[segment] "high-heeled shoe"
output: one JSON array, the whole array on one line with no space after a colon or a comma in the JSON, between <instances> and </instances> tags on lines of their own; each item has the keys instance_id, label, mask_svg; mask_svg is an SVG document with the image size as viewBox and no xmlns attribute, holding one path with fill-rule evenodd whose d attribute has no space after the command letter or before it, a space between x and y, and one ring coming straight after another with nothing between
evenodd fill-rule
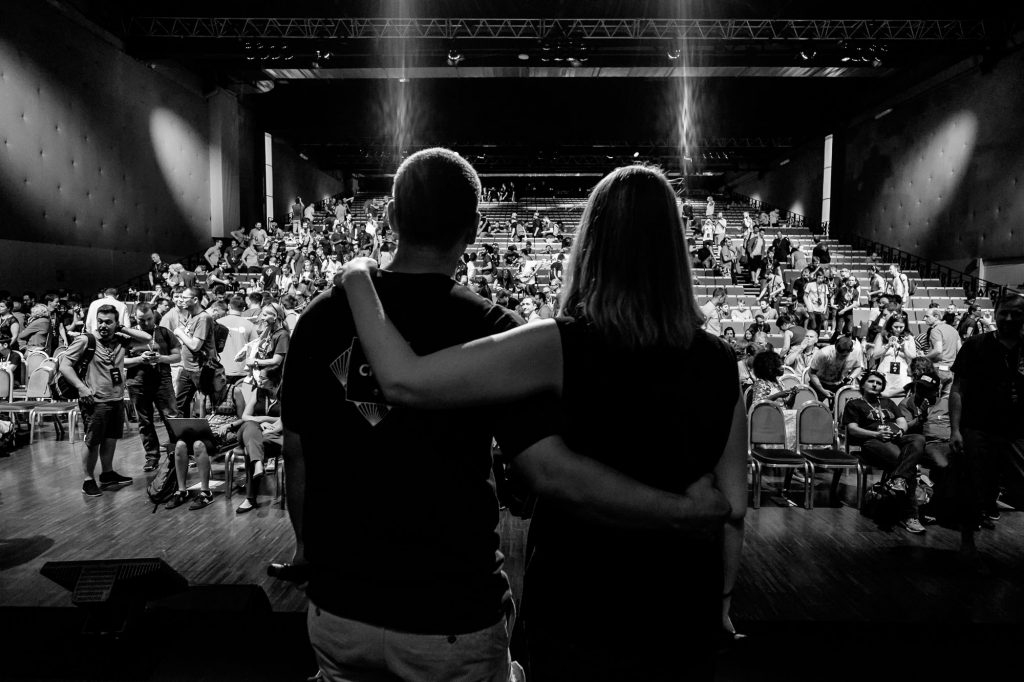
<instances>
[{"instance_id":1,"label":"high-heeled shoe","mask_svg":"<svg viewBox=\"0 0 1024 682\"><path fill-rule=\"evenodd\" d=\"M245 499L250 504L246 507L244 502L236 508L235 513L241 515L250 512L258 507L258 503L254 500L250 498Z\"/></svg>"}]
</instances>

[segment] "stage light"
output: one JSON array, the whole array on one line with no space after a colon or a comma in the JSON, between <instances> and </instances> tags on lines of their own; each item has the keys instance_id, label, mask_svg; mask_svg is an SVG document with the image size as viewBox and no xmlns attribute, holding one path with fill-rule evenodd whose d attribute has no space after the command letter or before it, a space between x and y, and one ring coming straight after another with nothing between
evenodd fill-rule
<instances>
[{"instance_id":1,"label":"stage light","mask_svg":"<svg viewBox=\"0 0 1024 682\"><path fill-rule=\"evenodd\" d=\"M802 50L799 55L803 61L809 61L813 60L816 56L816 51L812 50Z\"/></svg>"},{"instance_id":2,"label":"stage light","mask_svg":"<svg viewBox=\"0 0 1024 682\"><path fill-rule=\"evenodd\" d=\"M398 79L399 83L407 83L409 79L406 77L401 77Z\"/></svg>"},{"instance_id":3,"label":"stage light","mask_svg":"<svg viewBox=\"0 0 1024 682\"><path fill-rule=\"evenodd\" d=\"M637 150L636 152L633 153L633 158L638 158L640 154Z\"/></svg>"},{"instance_id":4,"label":"stage light","mask_svg":"<svg viewBox=\"0 0 1024 682\"><path fill-rule=\"evenodd\" d=\"M517 56L519 60L523 61L527 61L530 59L530 55L524 52L523 53L519 53Z\"/></svg>"},{"instance_id":5,"label":"stage light","mask_svg":"<svg viewBox=\"0 0 1024 682\"><path fill-rule=\"evenodd\" d=\"M871 62L873 67L877 68L882 66L883 64L882 60L877 56L873 58L872 62Z\"/></svg>"},{"instance_id":6,"label":"stage light","mask_svg":"<svg viewBox=\"0 0 1024 682\"><path fill-rule=\"evenodd\" d=\"M667 58L671 61L675 61L681 57L682 53L681 49L677 47L669 50L666 54Z\"/></svg>"},{"instance_id":7,"label":"stage light","mask_svg":"<svg viewBox=\"0 0 1024 682\"><path fill-rule=\"evenodd\" d=\"M459 63L464 60L464 56L458 49L453 48L448 51L447 56L447 64L453 67L458 66Z\"/></svg>"}]
</instances>

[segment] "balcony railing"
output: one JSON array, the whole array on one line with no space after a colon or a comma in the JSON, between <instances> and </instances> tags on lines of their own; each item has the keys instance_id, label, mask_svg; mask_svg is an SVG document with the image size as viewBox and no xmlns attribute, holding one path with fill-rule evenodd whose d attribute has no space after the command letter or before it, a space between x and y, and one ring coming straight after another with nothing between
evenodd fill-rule
<instances>
[{"instance_id":1,"label":"balcony railing","mask_svg":"<svg viewBox=\"0 0 1024 682\"><path fill-rule=\"evenodd\" d=\"M883 244L859 235L851 235L847 238L854 247L865 250L883 262L897 263L904 269L917 270L921 278L938 278L944 287L962 287L966 297L989 297L995 305L1009 293L1021 294L1021 292L1006 285L995 283L907 252L899 248Z\"/></svg>"}]
</instances>

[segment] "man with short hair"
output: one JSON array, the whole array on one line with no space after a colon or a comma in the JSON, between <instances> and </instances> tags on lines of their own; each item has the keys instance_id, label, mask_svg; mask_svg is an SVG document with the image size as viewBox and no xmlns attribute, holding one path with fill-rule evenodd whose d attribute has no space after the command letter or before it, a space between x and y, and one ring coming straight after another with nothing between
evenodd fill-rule
<instances>
[{"instance_id":1,"label":"man with short hair","mask_svg":"<svg viewBox=\"0 0 1024 682\"><path fill-rule=\"evenodd\" d=\"M722 333L721 321L724 316L722 308L725 303L727 296L726 289L722 287L718 287L713 290L712 298L700 308L705 320L702 328L709 333L716 337L720 337Z\"/></svg>"},{"instance_id":2,"label":"man with short hair","mask_svg":"<svg viewBox=\"0 0 1024 682\"><path fill-rule=\"evenodd\" d=\"M943 392L947 391L949 384L953 381L952 366L956 359L961 347L961 340L959 335L953 327L943 322L939 309L930 309L926 311L924 320L929 329L928 334L928 350L924 355L933 362L934 368L940 380Z\"/></svg>"},{"instance_id":3,"label":"man with short hair","mask_svg":"<svg viewBox=\"0 0 1024 682\"><path fill-rule=\"evenodd\" d=\"M762 299L759 304L760 306L760 314L763 315L766 321L771 321L777 319L780 314L770 305L769 301Z\"/></svg>"},{"instance_id":4,"label":"man with short hair","mask_svg":"<svg viewBox=\"0 0 1024 682\"><path fill-rule=\"evenodd\" d=\"M168 269L168 264L162 261L160 254L153 252L150 257L152 262L148 273L148 277L151 287L164 283L164 276Z\"/></svg>"},{"instance_id":5,"label":"man with short hair","mask_svg":"<svg viewBox=\"0 0 1024 682\"><path fill-rule=\"evenodd\" d=\"M996 331L974 336L965 341L952 367L954 378L949 400L950 444L954 456L953 470L957 480L957 496L960 501L961 553L968 559L977 560L974 532L979 522L991 528L1000 514L997 503L1000 485L1006 488L1005 501L1017 509L1024 508L1024 342L1024 297L1011 293L1001 302L996 312Z\"/></svg>"},{"instance_id":6,"label":"man with short hair","mask_svg":"<svg viewBox=\"0 0 1024 682\"><path fill-rule=\"evenodd\" d=\"M267 265L263 267L261 272L262 282L262 288L267 291L279 288L281 282L282 270L278 265L278 261L276 256L271 256Z\"/></svg>"},{"instance_id":7,"label":"man with short hair","mask_svg":"<svg viewBox=\"0 0 1024 682\"><path fill-rule=\"evenodd\" d=\"M184 416L192 416L191 403L200 389L200 376L203 365L210 359L219 359L215 346L214 319L202 309L200 302L205 292L197 287L184 289L182 296L182 307L183 317L172 332L181 345L181 370L178 374L175 387L175 396L178 412Z\"/></svg>"},{"instance_id":8,"label":"man with short hair","mask_svg":"<svg viewBox=\"0 0 1024 682\"><path fill-rule=\"evenodd\" d=\"M124 303L120 302L116 297L118 292L116 288L111 287L104 290L104 296L90 303L86 316L86 332L97 332L97 313L100 307L106 305L110 305L114 307L118 314L118 320L125 320L127 317L127 309Z\"/></svg>"},{"instance_id":9,"label":"man with short hair","mask_svg":"<svg viewBox=\"0 0 1024 682\"><path fill-rule=\"evenodd\" d=\"M556 446L553 421L530 418L555 407L543 396L496 410L394 408L386 404L359 343L343 287L337 286L315 299L297 323L286 365L281 398L289 510L296 537L296 562L309 559L309 636L326 679L510 680L512 667L507 647L511 626L511 599L497 533L498 507L492 482L490 444L496 431L503 452L529 480L543 480L560 505L578 493L595 507L642 504L642 514L654 514L654 506L641 503L648 494L664 495ZM427 149L407 157L394 177L394 199L386 210L402 244L389 270L378 270L373 280L389 318L418 352L427 353L518 326L512 314L456 285L451 276L466 246L476 239L480 185L475 170L451 150ZM592 505L577 503L582 513Z\"/></svg>"},{"instance_id":10,"label":"man with short hair","mask_svg":"<svg viewBox=\"0 0 1024 682\"><path fill-rule=\"evenodd\" d=\"M838 339L835 344L820 349L815 353L810 366L810 384L821 400L831 400L838 389L856 381L863 369L861 354L854 352L855 342L850 338L845 336Z\"/></svg>"},{"instance_id":11,"label":"man with short hair","mask_svg":"<svg viewBox=\"0 0 1024 682\"><path fill-rule=\"evenodd\" d=\"M112 305L104 304L96 310L95 332L87 331L76 338L62 358L59 367L60 374L78 391L79 406L85 427L85 449L81 459L84 477L82 491L85 496L94 497L101 495L100 487L118 486L131 483L132 479L116 472L112 466L117 442L123 435L125 370L124 363L127 338L147 343L152 337L143 331L126 328L120 324L118 309ZM91 349L91 356L81 379L76 373L75 366ZM100 486L95 482L94 472L98 458L101 465Z\"/></svg>"},{"instance_id":12,"label":"man with short hair","mask_svg":"<svg viewBox=\"0 0 1024 682\"><path fill-rule=\"evenodd\" d=\"M133 340L124 360L127 376L127 388L138 418L140 434L145 454L144 471L149 472L157 468L161 451L161 447L155 426L155 416L159 415L166 429L167 419L176 417L178 413L170 365L180 362L180 344L173 334L166 328L157 325L155 313L148 303L138 303L134 313L136 327L152 337L150 341Z\"/></svg>"}]
</instances>

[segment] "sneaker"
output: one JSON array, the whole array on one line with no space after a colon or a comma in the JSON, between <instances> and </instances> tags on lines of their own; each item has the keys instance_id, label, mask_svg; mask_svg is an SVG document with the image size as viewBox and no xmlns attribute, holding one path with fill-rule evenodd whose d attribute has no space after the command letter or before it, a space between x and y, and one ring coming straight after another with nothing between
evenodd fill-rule
<instances>
[{"instance_id":1,"label":"sneaker","mask_svg":"<svg viewBox=\"0 0 1024 682\"><path fill-rule=\"evenodd\" d=\"M901 524L908 532L916 534L924 533L926 529L917 518L909 518L901 521Z\"/></svg>"},{"instance_id":2,"label":"sneaker","mask_svg":"<svg viewBox=\"0 0 1024 682\"><path fill-rule=\"evenodd\" d=\"M84 495L92 497L97 497L102 494L100 489L94 479L88 479L83 482L82 491Z\"/></svg>"},{"instance_id":3,"label":"sneaker","mask_svg":"<svg viewBox=\"0 0 1024 682\"><path fill-rule=\"evenodd\" d=\"M189 457L189 461L188 468L191 469L196 469L197 467L197 460L195 456L195 455L190 454Z\"/></svg>"},{"instance_id":4,"label":"sneaker","mask_svg":"<svg viewBox=\"0 0 1024 682\"><path fill-rule=\"evenodd\" d=\"M268 458L264 466L264 471L268 473L274 472L276 468L276 458Z\"/></svg>"},{"instance_id":5,"label":"sneaker","mask_svg":"<svg viewBox=\"0 0 1024 682\"><path fill-rule=\"evenodd\" d=\"M100 473L100 485L105 488L116 485L120 485L131 484L133 479L129 477L123 476L113 470L112 471Z\"/></svg>"},{"instance_id":6,"label":"sneaker","mask_svg":"<svg viewBox=\"0 0 1024 682\"><path fill-rule=\"evenodd\" d=\"M207 490L205 491L201 491L197 494L189 508L191 510L197 510L205 507L211 504L213 500L213 496L211 491Z\"/></svg>"},{"instance_id":7,"label":"sneaker","mask_svg":"<svg viewBox=\"0 0 1024 682\"><path fill-rule=\"evenodd\" d=\"M181 491L179 490L173 494L171 498L165 503L165 509L174 509L186 503L189 499L189 495L187 491Z\"/></svg>"},{"instance_id":8,"label":"sneaker","mask_svg":"<svg viewBox=\"0 0 1024 682\"><path fill-rule=\"evenodd\" d=\"M887 486L892 493L897 494L906 494L907 492L906 480L901 477L894 477L888 482Z\"/></svg>"},{"instance_id":9,"label":"sneaker","mask_svg":"<svg viewBox=\"0 0 1024 682\"><path fill-rule=\"evenodd\" d=\"M993 521L1001 519L1001 513L998 509L994 509L983 512L983 516Z\"/></svg>"},{"instance_id":10,"label":"sneaker","mask_svg":"<svg viewBox=\"0 0 1024 682\"><path fill-rule=\"evenodd\" d=\"M151 472L156 470L159 465L159 461L158 457L152 456L154 457L147 457L143 469L144 472Z\"/></svg>"}]
</instances>

